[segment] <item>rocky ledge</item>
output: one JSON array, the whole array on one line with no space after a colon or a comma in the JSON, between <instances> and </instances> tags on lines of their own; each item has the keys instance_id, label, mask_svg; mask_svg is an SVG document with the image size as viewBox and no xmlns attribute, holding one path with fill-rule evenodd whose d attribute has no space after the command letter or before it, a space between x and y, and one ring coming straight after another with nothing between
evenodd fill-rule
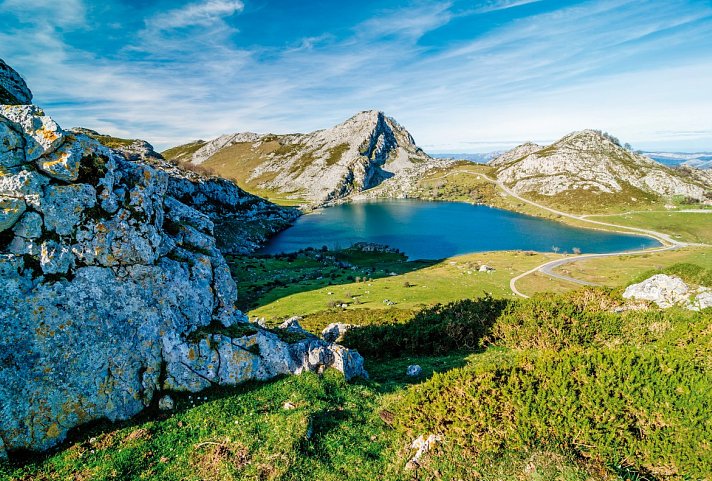
<instances>
[{"instance_id":1,"label":"rocky ledge","mask_svg":"<svg viewBox=\"0 0 712 481\"><path fill-rule=\"evenodd\" d=\"M168 172L140 160L133 162L82 133L65 131L35 105L1 105L0 114L0 331L0 458L16 450L44 450L61 442L73 427L97 419L121 420L131 417L149 405L162 391L195 391L213 385L229 385L253 379L267 379L277 375L335 367L350 377L366 375L358 353L304 334L297 339L251 325L236 307L237 289L226 262L216 245L213 219L190 204L194 195L177 197Z\"/></svg>"}]
</instances>

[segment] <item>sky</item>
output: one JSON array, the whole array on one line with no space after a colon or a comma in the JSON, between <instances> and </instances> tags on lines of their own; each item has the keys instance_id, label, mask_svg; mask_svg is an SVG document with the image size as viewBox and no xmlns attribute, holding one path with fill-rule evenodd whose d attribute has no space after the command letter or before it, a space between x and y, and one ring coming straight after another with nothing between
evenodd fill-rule
<instances>
[{"instance_id":1,"label":"sky","mask_svg":"<svg viewBox=\"0 0 712 481\"><path fill-rule=\"evenodd\" d=\"M431 153L504 150L525 141L549 143L572 131L589 128L605 130L642 150L712 151L712 2L708 0L598 0L594 1L500 0L403 1L399 0L123 0L0 0L0 57L25 77L37 103L63 127L82 126L115 136L146 139L160 150L196 139L211 139L221 134L244 131L281 133L304 132L330 127L363 110L380 109L408 129L422 148Z\"/></svg>"}]
</instances>

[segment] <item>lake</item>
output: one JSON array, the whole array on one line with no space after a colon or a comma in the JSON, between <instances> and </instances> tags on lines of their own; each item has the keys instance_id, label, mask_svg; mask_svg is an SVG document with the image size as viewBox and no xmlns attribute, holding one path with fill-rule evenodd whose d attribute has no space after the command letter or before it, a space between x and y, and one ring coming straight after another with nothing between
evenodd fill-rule
<instances>
[{"instance_id":1,"label":"lake","mask_svg":"<svg viewBox=\"0 0 712 481\"><path fill-rule=\"evenodd\" d=\"M308 247L318 248L325 245L332 249L346 248L358 241L378 243L398 248L412 259L438 259L466 253L503 250L516 250L551 251L558 247L560 252L570 252L576 247L583 253L604 253L648 248L661 245L657 241L646 237L613 233L572 227L552 221L485 206L454 202L434 202L411 200L389 200L345 204L318 210L300 217L294 225L274 237L259 253L269 254L294 252Z\"/></svg>"}]
</instances>

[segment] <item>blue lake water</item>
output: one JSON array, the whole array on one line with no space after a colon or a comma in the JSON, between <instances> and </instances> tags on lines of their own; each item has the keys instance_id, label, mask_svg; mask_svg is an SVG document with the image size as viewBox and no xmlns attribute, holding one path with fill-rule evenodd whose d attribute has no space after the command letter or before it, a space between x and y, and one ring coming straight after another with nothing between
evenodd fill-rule
<instances>
[{"instance_id":1,"label":"blue lake water","mask_svg":"<svg viewBox=\"0 0 712 481\"><path fill-rule=\"evenodd\" d=\"M300 217L294 225L273 238L260 252L269 254L293 252L308 247L318 248L325 245L333 249L344 248L360 241L373 242L396 247L413 259L438 259L466 253L502 250L519 250L552 251L555 246L562 252L571 252L576 247L584 253L605 253L646 248L661 245L656 241L648 237L621 234L571 227L560 223L489 207L455 202L432 202L412 200L383 201L345 204L320 210Z\"/></svg>"}]
</instances>

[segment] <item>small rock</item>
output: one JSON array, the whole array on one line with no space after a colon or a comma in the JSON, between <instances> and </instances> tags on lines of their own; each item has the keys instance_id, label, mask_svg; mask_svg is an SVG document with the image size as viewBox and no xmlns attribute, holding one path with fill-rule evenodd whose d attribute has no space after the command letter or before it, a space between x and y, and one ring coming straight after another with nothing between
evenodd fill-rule
<instances>
[{"instance_id":1,"label":"small rock","mask_svg":"<svg viewBox=\"0 0 712 481\"><path fill-rule=\"evenodd\" d=\"M421 366L416 364L414 365L409 365L406 370L406 375L410 377L416 377L421 375L423 371Z\"/></svg>"},{"instance_id":2,"label":"small rock","mask_svg":"<svg viewBox=\"0 0 712 481\"><path fill-rule=\"evenodd\" d=\"M354 326L344 323L330 323L322 332L322 338L328 342L338 342L343 339L346 332Z\"/></svg>"},{"instance_id":3,"label":"small rock","mask_svg":"<svg viewBox=\"0 0 712 481\"><path fill-rule=\"evenodd\" d=\"M284 403L282 407L285 410L291 410L296 409L297 406L293 403L288 401Z\"/></svg>"},{"instance_id":4,"label":"small rock","mask_svg":"<svg viewBox=\"0 0 712 481\"><path fill-rule=\"evenodd\" d=\"M661 308L667 308L677 304L687 303L689 296L689 287L678 277L661 274L657 274L640 283L628 286L623 293L623 297L627 299L647 300L653 302Z\"/></svg>"},{"instance_id":5,"label":"small rock","mask_svg":"<svg viewBox=\"0 0 712 481\"><path fill-rule=\"evenodd\" d=\"M426 438L422 435L414 440L411 445L411 449L417 449L416 454L410 459L406 465L406 469L413 470L420 467L420 461L422 457L433 449L437 443L438 443L442 440L442 436L431 434Z\"/></svg>"},{"instance_id":6,"label":"small rock","mask_svg":"<svg viewBox=\"0 0 712 481\"><path fill-rule=\"evenodd\" d=\"M20 199L10 197L0 196L0 233L14 226L26 210L26 205L24 201Z\"/></svg>"},{"instance_id":7,"label":"small rock","mask_svg":"<svg viewBox=\"0 0 712 481\"><path fill-rule=\"evenodd\" d=\"M306 332L302 327L299 322L302 318L298 316L294 316L281 323L277 328L293 332Z\"/></svg>"},{"instance_id":8,"label":"small rock","mask_svg":"<svg viewBox=\"0 0 712 481\"><path fill-rule=\"evenodd\" d=\"M494 270L496 269L492 267L487 265L481 265L478 270L480 271L478 272L486 272L488 273L496 271Z\"/></svg>"},{"instance_id":9,"label":"small rock","mask_svg":"<svg viewBox=\"0 0 712 481\"><path fill-rule=\"evenodd\" d=\"M174 401L170 395L164 395L159 399L158 406L161 411L171 411L175 408L175 404Z\"/></svg>"}]
</instances>

